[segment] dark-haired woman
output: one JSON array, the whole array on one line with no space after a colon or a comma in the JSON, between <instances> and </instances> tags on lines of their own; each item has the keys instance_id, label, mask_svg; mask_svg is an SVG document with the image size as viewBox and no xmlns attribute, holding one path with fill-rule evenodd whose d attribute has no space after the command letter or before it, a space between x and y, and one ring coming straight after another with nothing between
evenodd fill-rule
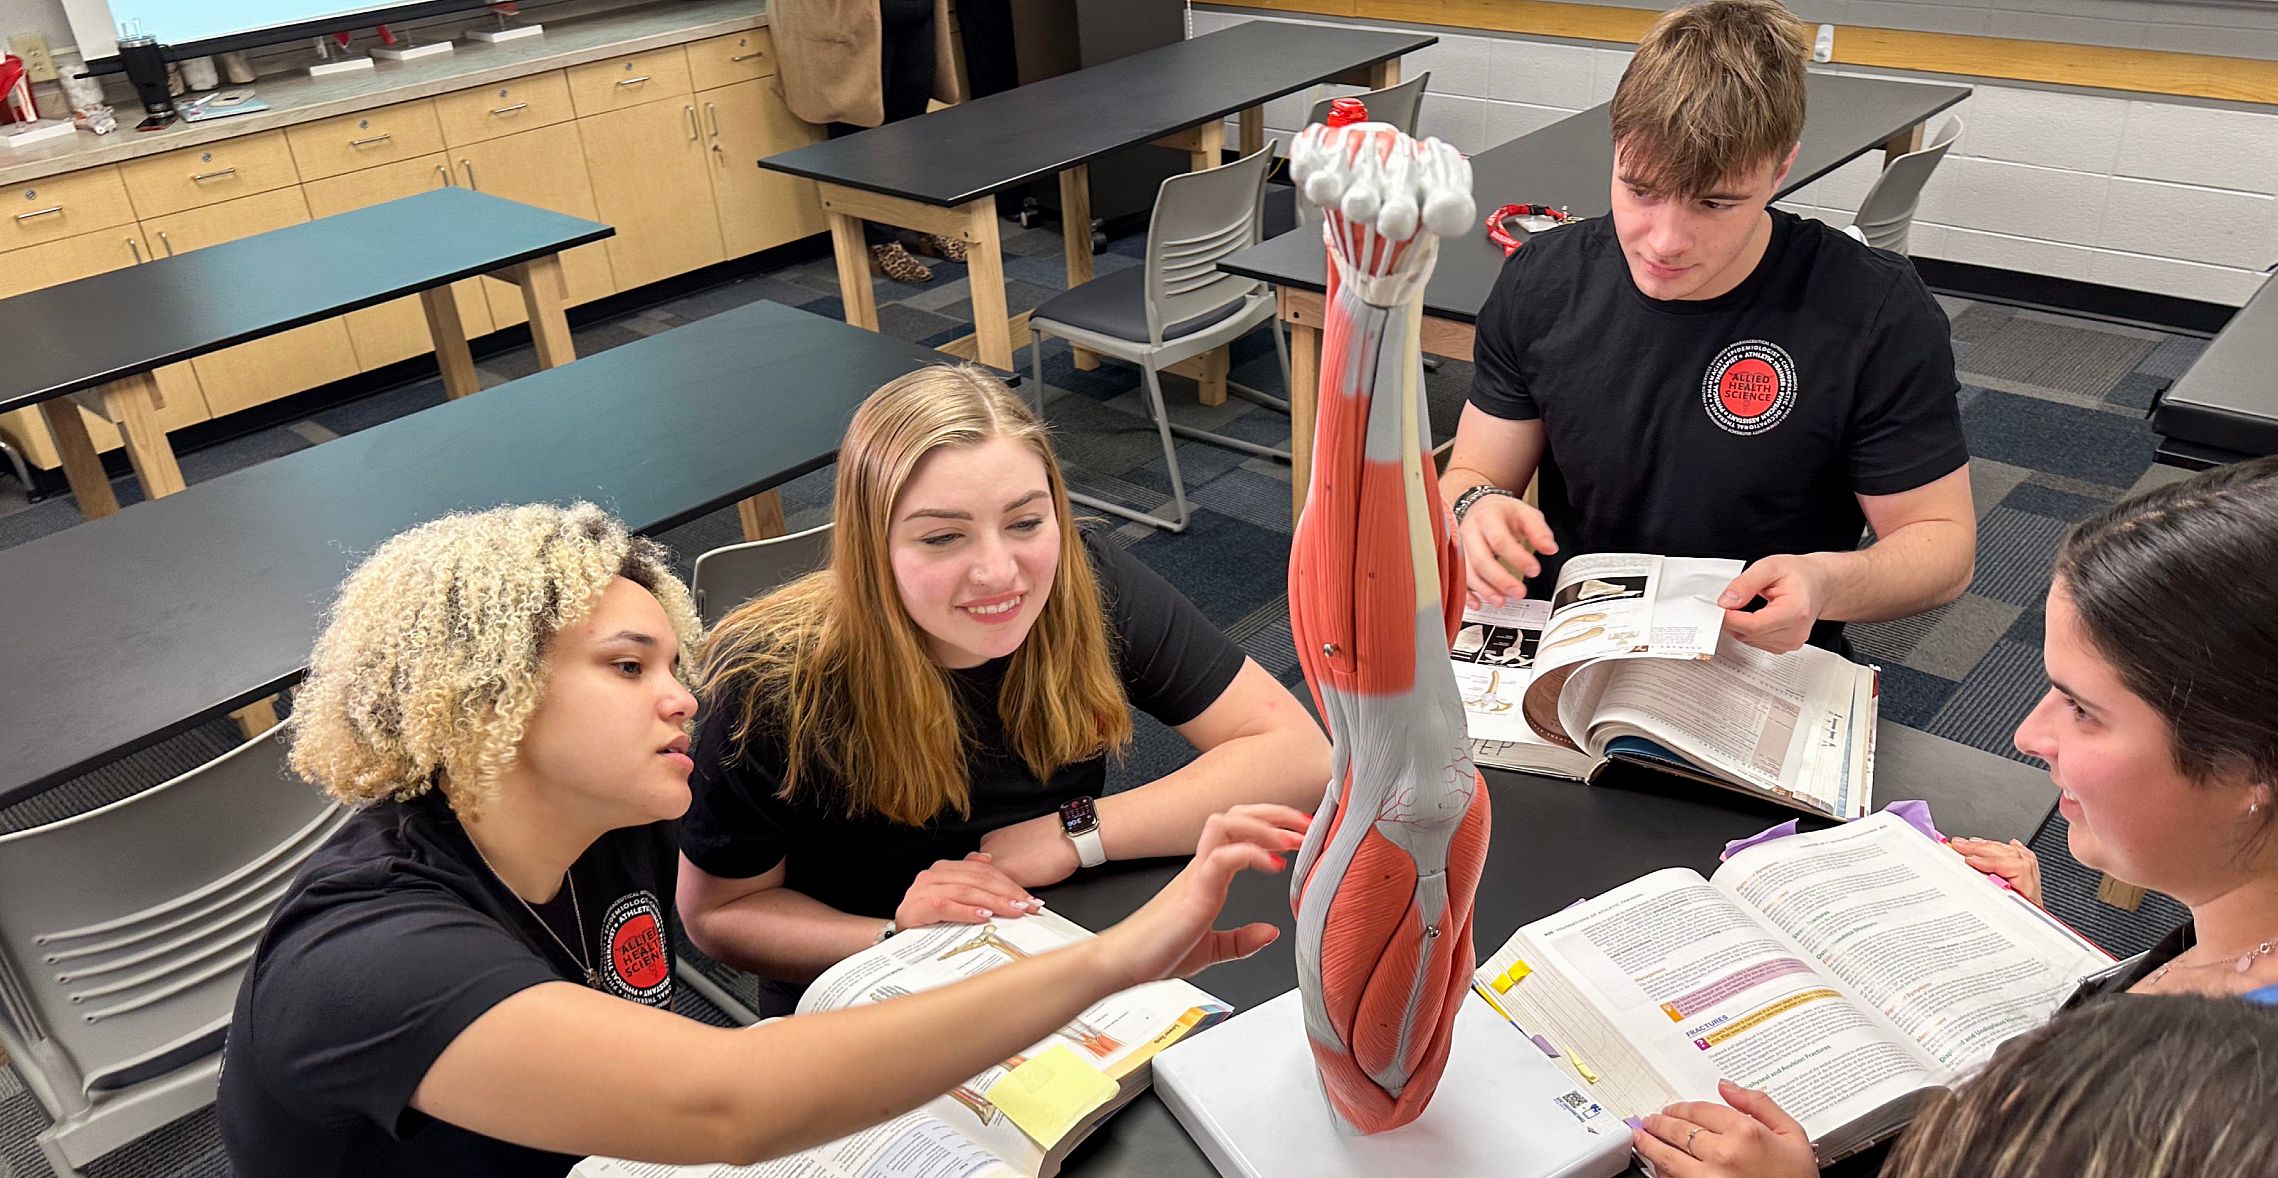
<instances>
[{"instance_id":1,"label":"dark-haired woman","mask_svg":"<svg viewBox=\"0 0 2278 1178\"><path fill-rule=\"evenodd\" d=\"M2190 910L2192 919L2132 965L2079 997L2108 993L2234 996L2278 1004L2278 608L2278 456L2214 470L2125 499L2079 524L2059 551L2045 610L2044 658L2051 688L2016 732L2016 747L2050 767L2073 856L2084 865L2173 896ZM1814 1174L1811 1149L1797 1125L1762 1094L1726 1085L1730 1106L1686 1101L1647 1119L1638 1150L1669 1177ZM2023 847L1963 846L1972 862L1997 871L2038 902L2038 868Z\"/></svg>"}]
</instances>

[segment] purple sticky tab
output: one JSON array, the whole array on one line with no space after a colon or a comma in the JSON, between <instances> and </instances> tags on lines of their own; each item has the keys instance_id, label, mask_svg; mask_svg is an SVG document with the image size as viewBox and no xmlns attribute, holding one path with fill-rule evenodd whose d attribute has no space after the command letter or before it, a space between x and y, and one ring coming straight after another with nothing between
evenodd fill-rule
<instances>
[{"instance_id":1,"label":"purple sticky tab","mask_svg":"<svg viewBox=\"0 0 2278 1178\"><path fill-rule=\"evenodd\" d=\"M1561 1054L1549 1040L1540 1034L1534 1034L1529 1037L1547 1057L1554 1058L1559 1058Z\"/></svg>"},{"instance_id":2,"label":"purple sticky tab","mask_svg":"<svg viewBox=\"0 0 2278 1178\"><path fill-rule=\"evenodd\" d=\"M1799 824L1798 820L1789 820L1749 837L1727 843L1720 857L1720 861L1728 860L1737 853L1750 847L1798 833Z\"/></svg>"},{"instance_id":3,"label":"purple sticky tab","mask_svg":"<svg viewBox=\"0 0 2278 1178\"><path fill-rule=\"evenodd\" d=\"M1934 841L1946 841L1934 825L1927 800L1900 800L1889 803L1882 809L1906 822Z\"/></svg>"},{"instance_id":4,"label":"purple sticky tab","mask_svg":"<svg viewBox=\"0 0 2278 1178\"><path fill-rule=\"evenodd\" d=\"M1623 1122L1633 1130L1644 1131L1644 1126L1641 1118L1633 1116L1628 1116L1623 1118Z\"/></svg>"}]
</instances>

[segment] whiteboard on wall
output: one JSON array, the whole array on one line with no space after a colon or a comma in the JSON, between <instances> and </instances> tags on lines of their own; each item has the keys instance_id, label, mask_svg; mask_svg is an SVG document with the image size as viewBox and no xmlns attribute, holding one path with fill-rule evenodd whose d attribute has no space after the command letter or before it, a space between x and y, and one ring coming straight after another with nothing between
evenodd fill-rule
<instances>
[{"instance_id":1,"label":"whiteboard on wall","mask_svg":"<svg viewBox=\"0 0 2278 1178\"><path fill-rule=\"evenodd\" d=\"M153 36L164 46L193 46L266 30L309 25L344 28L378 23L379 14L404 16L483 6L485 0L445 0L428 3L407 3L403 0L205 0L61 0L82 58L89 61L114 56L121 24L139 24L139 31Z\"/></svg>"}]
</instances>

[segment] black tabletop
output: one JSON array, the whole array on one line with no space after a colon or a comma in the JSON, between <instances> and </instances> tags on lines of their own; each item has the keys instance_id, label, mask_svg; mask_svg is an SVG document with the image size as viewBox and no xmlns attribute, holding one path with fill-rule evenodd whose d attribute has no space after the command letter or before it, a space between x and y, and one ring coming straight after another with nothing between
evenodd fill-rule
<instances>
[{"instance_id":1,"label":"black tabletop","mask_svg":"<svg viewBox=\"0 0 2278 1178\"><path fill-rule=\"evenodd\" d=\"M813 179L947 207L1091 161L1111 152L1231 115L1346 72L1410 53L1438 41L1431 35L1254 21L913 118L763 159L760 166Z\"/></svg>"},{"instance_id":2,"label":"black tabletop","mask_svg":"<svg viewBox=\"0 0 2278 1178\"><path fill-rule=\"evenodd\" d=\"M2267 281L2233 318L2201 356L2161 399L2152 419L2153 429L2162 436L2161 456L2197 465L2213 465L2278 453L2278 381L2271 375L2278 370L2278 281Z\"/></svg>"},{"instance_id":3,"label":"black tabletop","mask_svg":"<svg viewBox=\"0 0 2278 1178\"><path fill-rule=\"evenodd\" d=\"M0 365L0 413L477 274L484 273L613 235L612 227L464 189L448 187L0 300L0 321L8 334L7 361Z\"/></svg>"},{"instance_id":4,"label":"black tabletop","mask_svg":"<svg viewBox=\"0 0 2278 1178\"><path fill-rule=\"evenodd\" d=\"M1564 206L1577 218L1601 215L1609 211L1612 164L1609 106L1600 105L1472 157L1475 196L1482 222L1486 212L1509 202ZM1808 76L1808 115L1795 164L1779 192L1784 196L1884 143L1894 135L1969 96L1970 88L1814 73ZM1474 322L1505 259L1502 251L1477 227L1462 239L1444 242L1424 298L1426 314L1465 323ZM1294 231L1228 257L1219 268L1280 285L1318 291L1324 289L1326 260L1317 232Z\"/></svg>"},{"instance_id":5,"label":"black tabletop","mask_svg":"<svg viewBox=\"0 0 2278 1178\"><path fill-rule=\"evenodd\" d=\"M1482 956L1494 951L1520 926L1659 868L1684 865L1708 874L1725 842L1750 835L1795 815L1732 792L1690 783L1634 779L1630 786L1593 786L1528 775L1488 771L1493 823L1488 858L1477 897L1474 950ZM1877 740L1877 798L1926 798L1942 831L2003 839L2029 837L2052 807L2057 792L2042 770L1886 722ZM1214 1178L1215 1170L1151 1090L1112 1118L1070 1156L1064 1173L1089 1178ZM1214 968L1194 980L1241 1011L1295 986L1287 878L1247 874L1237 879L1219 927L1264 920L1280 927L1285 937L1252 958ZM1054 911L1094 930L1113 924L1152 896L1181 864L1160 860L1108 865L1041 893Z\"/></svg>"},{"instance_id":6,"label":"black tabletop","mask_svg":"<svg viewBox=\"0 0 2278 1178\"><path fill-rule=\"evenodd\" d=\"M775 304L757 303L193 486L185 491L0 552L0 728L8 754L0 758L0 806L297 681L318 629L318 616L351 566L387 537L447 512L523 502L591 500L645 532L674 526L832 461L855 405L886 380L941 359L935 351Z\"/></svg>"}]
</instances>

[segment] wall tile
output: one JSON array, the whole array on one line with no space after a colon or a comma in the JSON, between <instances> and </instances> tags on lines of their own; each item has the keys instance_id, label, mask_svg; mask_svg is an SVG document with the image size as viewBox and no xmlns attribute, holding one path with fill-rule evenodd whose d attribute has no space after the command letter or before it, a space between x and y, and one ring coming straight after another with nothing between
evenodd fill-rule
<instances>
[{"instance_id":1,"label":"wall tile","mask_svg":"<svg viewBox=\"0 0 2278 1178\"><path fill-rule=\"evenodd\" d=\"M1486 97L1502 101L1579 110L1596 104L1594 79L1599 51L1585 47L1518 40L1496 40L1491 49L1491 74Z\"/></svg>"},{"instance_id":2,"label":"wall tile","mask_svg":"<svg viewBox=\"0 0 2278 1178\"><path fill-rule=\"evenodd\" d=\"M1405 79L1426 71L1433 74L1428 88L1435 93L1471 97L1485 97L1491 93L1490 52L1495 42L1489 38L1463 35L1441 31L1439 43L1404 57L1401 76Z\"/></svg>"},{"instance_id":3,"label":"wall tile","mask_svg":"<svg viewBox=\"0 0 2278 1178\"><path fill-rule=\"evenodd\" d=\"M1996 9L1990 15L1986 31L1992 37L2125 47L2140 44L2144 31L2144 22L2131 20L2112 20Z\"/></svg>"},{"instance_id":4,"label":"wall tile","mask_svg":"<svg viewBox=\"0 0 2278 1178\"><path fill-rule=\"evenodd\" d=\"M2130 101L2125 131L2120 141L2115 170L2118 175L2198 184L2267 194L2278 193L2278 114L2200 107L2174 102Z\"/></svg>"},{"instance_id":5,"label":"wall tile","mask_svg":"<svg viewBox=\"0 0 2278 1178\"><path fill-rule=\"evenodd\" d=\"M1917 213L1919 219L2002 234L2087 245L2099 243L2107 176L1949 155L1925 189Z\"/></svg>"},{"instance_id":6,"label":"wall tile","mask_svg":"<svg viewBox=\"0 0 2278 1178\"><path fill-rule=\"evenodd\" d=\"M1421 109L1419 131L1423 136L1440 138L1465 154L1478 154L1489 145L1485 129L1487 109L1494 104L1482 100L1441 94L1428 97Z\"/></svg>"},{"instance_id":7,"label":"wall tile","mask_svg":"<svg viewBox=\"0 0 2278 1178\"><path fill-rule=\"evenodd\" d=\"M2003 269L2087 281L2096 251L2084 247L2020 236L1992 233L1918 220L1908 243L1911 253ZM1938 225L1928 233L1921 232L1931 225Z\"/></svg>"},{"instance_id":8,"label":"wall tile","mask_svg":"<svg viewBox=\"0 0 2278 1178\"><path fill-rule=\"evenodd\" d=\"M1995 7L2009 12L2049 14L2117 21L2146 21L2158 19L2161 6L2148 0L1997 0Z\"/></svg>"},{"instance_id":9,"label":"wall tile","mask_svg":"<svg viewBox=\"0 0 2278 1178\"><path fill-rule=\"evenodd\" d=\"M1971 156L2088 172L2110 172L2117 157L2130 104L2126 99L1980 84L1970 100L1963 151Z\"/></svg>"},{"instance_id":10,"label":"wall tile","mask_svg":"<svg viewBox=\"0 0 2278 1178\"><path fill-rule=\"evenodd\" d=\"M2125 251L2256 270L2278 259L2278 240L2273 240L2273 197L2115 177L2110 186L2099 239L2092 244Z\"/></svg>"},{"instance_id":11,"label":"wall tile","mask_svg":"<svg viewBox=\"0 0 2278 1178\"><path fill-rule=\"evenodd\" d=\"M1871 151L1813 182L1808 188L1810 203L1825 208L1840 210L1847 214L1855 212L1869 190L1881 174L1883 157L1881 151Z\"/></svg>"},{"instance_id":12,"label":"wall tile","mask_svg":"<svg viewBox=\"0 0 2278 1178\"><path fill-rule=\"evenodd\" d=\"M2100 252L2095 256L2090 280L2106 285L2207 301L2230 306L2242 306L2267 277L2252 271L2204 265L2185 261L2115 252Z\"/></svg>"},{"instance_id":13,"label":"wall tile","mask_svg":"<svg viewBox=\"0 0 2278 1178\"><path fill-rule=\"evenodd\" d=\"M1507 102L1490 102L1486 105L1484 133L1488 146L1499 145L1564 119L1575 112L1566 109Z\"/></svg>"},{"instance_id":14,"label":"wall tile","mask_svg":"<svg viewBox=\"0 0 2278 1178\"><path fill-rule=\"evenodd\" d=\"M2278 21L2278 5L2241 4L2233 13L2236 17L2261 16L2266 27L2226 27L2210 24L2186 24L2158 21L2146 25L2142 47L2169 51L2270 60L2278 60L2278 27L2267 27L2272 21Z\"/></svg>"},{"instance_id":15,"label":"wall tile","mask_svg":"<svg viewBox=\"0 0 2278 1178\"><path fill-rule=\"evenodd\" d=\"M1597 57L1593 74L1591 106L1611 100L1633 53L1628 50L1596 50Z\"/></svg>"},{"instance_id":16,"label":"wall tile","mask_svg":"<svg viewBox=\"0 0 2278 1178\"><path fill-rule=\"evenodd\" d=\"M1900 2L1889 0L1847 0L1844 24L1897 29L1948 33L1983 34L1989 26L1991 14L1986 7ZM1836 44L1840 51L1844 31L1839 27L1836 33Z\"/></svg>"}]
</instances>

